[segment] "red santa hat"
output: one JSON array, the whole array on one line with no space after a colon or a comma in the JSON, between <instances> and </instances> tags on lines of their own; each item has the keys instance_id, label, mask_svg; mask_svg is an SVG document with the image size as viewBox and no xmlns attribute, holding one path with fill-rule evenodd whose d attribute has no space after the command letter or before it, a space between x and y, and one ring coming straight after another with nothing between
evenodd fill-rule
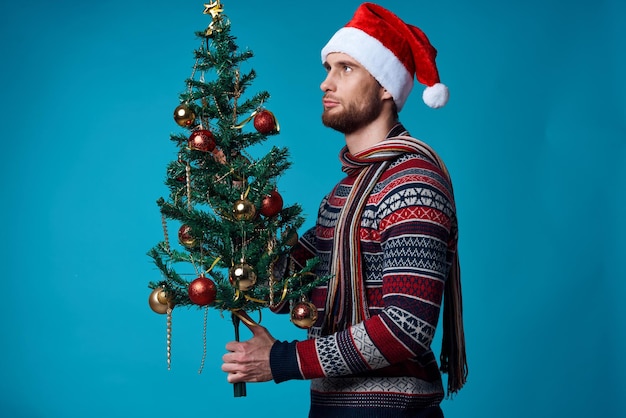
<instances>
[{"instance_id":1,"label":"red santa hat","mask_svg":"<svg viewBox=\"0 0 626 418\"><path fill-rule=\"evenodd\" d=\"M321 51L322 62L325 62L328 54L335 52L348 54L366 68L379 83L392 95L399 111L401 110L413 86L414 75L419 82L427 86L422 96L425 103L432 108L439 108L447 103L449 96L448 88L441 83L435 61L437 52L423 32L417 27L407 24L394 14L382 7L371 3L363 3L356 11L352 19L344 27L337 31Z\"/></svg>"}]
</instances>

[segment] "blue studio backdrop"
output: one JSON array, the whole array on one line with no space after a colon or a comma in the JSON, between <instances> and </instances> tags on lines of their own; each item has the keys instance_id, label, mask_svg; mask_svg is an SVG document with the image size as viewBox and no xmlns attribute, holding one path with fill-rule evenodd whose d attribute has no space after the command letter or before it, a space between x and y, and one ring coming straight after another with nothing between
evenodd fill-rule
<instances>
[{"instance_id":1,"label":"blue studio backdrop","mask_svg":"<svg viewBox=\"0 0 626 418\"><path fill-rule=\"evenodd\" d=\"M201 374L203 311L174 309L171 371L166 367L166 319L148 309L148 281L160 279L146 252L163 237L156 199L168 192L163 184L166 164L176 156L168 135L179 130L171 116L193 67L194 33L209 24L201 1L39 1L5 3L0 14L1 99L0 107L2 218L1 260L2 324L0 351L0 416L10 418L47 418L191 416L303 417L308 409L308 382L249 384L246 398L235 398L220 368L224 346L232 337L232 324L217 312L209 312L206 364ZM442 405L447 417L542 417L625 416L626 332L624 318L626 226L623 214L626 182L626 3L617 0L568 2L552 0L402 1L379 2L425 31L439 51L438 64L442 80L451 90L451 100L444 109L430 110L420 100L422 86L417 84L400 118L413 134L433 145L446 161L454 179L460 223L466 332L470 371L467 387ZM337 155L344 138L322 126L319 84L324 76L318 51L332 34L349 20L359 3L355 0L326 3L283 1L223 0L238 45L256 53L249 63L259 75L250 89L270 91L268 106L280 120L281 132L268 143L290 147L293 166L278 182L285 201L301 203L311 227L321 198L341 176ZM287 340L305 337L286 317L266 314L262 320L276 338Z\"/></svg>"}]
</instances>

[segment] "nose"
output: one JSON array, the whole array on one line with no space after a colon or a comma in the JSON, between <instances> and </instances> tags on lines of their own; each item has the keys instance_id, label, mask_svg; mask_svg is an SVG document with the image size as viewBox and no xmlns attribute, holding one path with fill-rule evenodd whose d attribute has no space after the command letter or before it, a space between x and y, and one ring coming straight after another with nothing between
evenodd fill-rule
<instances>
[{"instance_id":1,"label":"nose","mask_svg":"<svg viewBox=\"0 0 626 418\"><path fill-rule=\"evenodd\" d=\"M326 76L325 78L320 85L320 89L324 92L330 91L334 88L334 84L331 77L331 72L329 71Z\"/></svg>"}]
</instances>

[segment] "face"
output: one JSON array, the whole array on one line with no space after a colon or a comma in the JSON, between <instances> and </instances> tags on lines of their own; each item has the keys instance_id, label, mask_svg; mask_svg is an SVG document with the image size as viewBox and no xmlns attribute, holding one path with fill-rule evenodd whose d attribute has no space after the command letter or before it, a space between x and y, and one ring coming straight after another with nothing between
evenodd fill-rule
<instances>
[{"instance_id":1,"label":"face","mask_svg":"<svg viewBox=\"0 0 626 418\"><path fill-rule=\"evenodd\" d=\"M323 100L324 109L322 116L323 124L345 134L350 134L366 126L379 116L383 107L383 99L387 93L365 68L347 54L339 53L333 53L328 55L324 65L327 71L327 75L320 87L324 93Z\"/></svg>"}]
</instances>

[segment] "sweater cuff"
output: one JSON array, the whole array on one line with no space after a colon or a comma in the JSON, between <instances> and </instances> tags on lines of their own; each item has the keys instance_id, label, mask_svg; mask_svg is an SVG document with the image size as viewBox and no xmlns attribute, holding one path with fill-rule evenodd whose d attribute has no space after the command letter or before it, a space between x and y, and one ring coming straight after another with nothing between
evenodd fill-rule
<instances>
[{"instance_id":1,"label":"sweater cuff","mask_svg":"<svg viewBox=\"0 0 626 418\"><path fill-rule=\"evenodd\" d=\"M276 383L280 383L284 381L295 379L303 380L298 364L296 347L297 341L290 342L284 341L276 341L272 346L270 353L270 366L273 378Z\"/></svg>"}]
</instances>

